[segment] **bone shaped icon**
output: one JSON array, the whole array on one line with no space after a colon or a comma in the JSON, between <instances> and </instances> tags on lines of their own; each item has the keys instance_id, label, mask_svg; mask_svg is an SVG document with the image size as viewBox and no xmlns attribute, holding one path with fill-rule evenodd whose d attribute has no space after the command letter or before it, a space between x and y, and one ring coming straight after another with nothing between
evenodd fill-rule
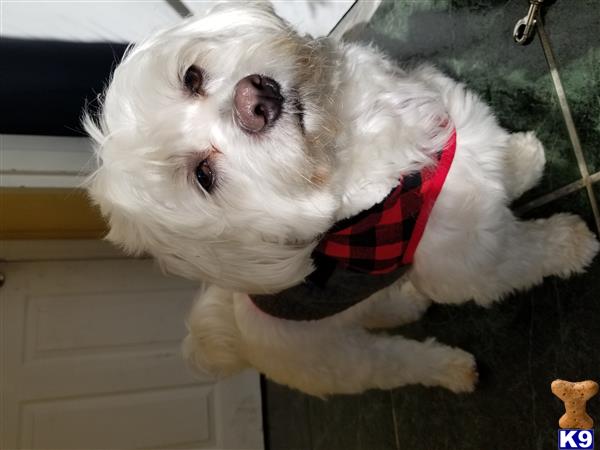
<instances>
[{"instance_id":1,"label":"bone shaped icon","mask_svg":"<svg viewBox=\"0 0 600 450\"><path fill-rule=\"evenodd\" d=\"M564 429L589 429L593 427L593 421L586 411L586 402L598 392L599 388L597 383L590 380L579 382L570 382L562 380L554 380L551 385L551 389L554 394L564 402L566 413L559 419L559 426Z\"/></svg>"}]
</instances>

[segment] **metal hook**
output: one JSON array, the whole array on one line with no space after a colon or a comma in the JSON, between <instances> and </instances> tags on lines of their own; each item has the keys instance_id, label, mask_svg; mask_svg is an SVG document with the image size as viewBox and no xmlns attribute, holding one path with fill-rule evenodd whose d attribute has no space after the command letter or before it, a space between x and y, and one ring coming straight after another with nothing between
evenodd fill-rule
<instances>
[{"instance_id":1,"label":"metal hook","mask_svg":"<svg viewBox=\"0 0 600 450\"><path fill-rule=\"evenodd\" d=\"M530 4L528 14L516 23L513 33L513 37L516 43L523 45L527 45L533 40L536 22L539 17L540 7L544 0L530 0Z\"/></svg>"}]
</instances>

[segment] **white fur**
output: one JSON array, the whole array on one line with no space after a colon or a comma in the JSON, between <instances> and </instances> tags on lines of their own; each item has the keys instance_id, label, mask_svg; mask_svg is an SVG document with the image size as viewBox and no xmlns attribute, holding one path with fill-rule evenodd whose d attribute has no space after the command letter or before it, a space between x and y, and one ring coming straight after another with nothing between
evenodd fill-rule
<instances>
[{"instance_id":1,"label":"white fur","mask_svg":"<svg viewBox=\"0 0 600 450\"><path fill-rule=\"evenodd\" d=\"M359 392L371 388L390 388L412 383L443 386L456 392L472 391L476 378L474 358L469 353L428 340L422 343L395 336L369 333L366 328L389 327L420 318L430 302L461 303L471 300L485 306L516 290L532 287L548 275L566 276L584 270L600 247L594 236L577 216L560 214L544 220L519 221L506 206L540 179L544 163L543 147L533 134L511 134L500 127L490 109L473 93L430 67L404 72L372 48L299 36L266 6L221 7L205 17L190 20L134 46L117 69L106 93L100 121L86 120L87 129L96 141L100 168L91 181L89 192L111 222L109 239L133 253L149 252L170 272L209 283L199 296L188 322L190 333L184 344L186 357L195 365L222 376L252 365L274 380L315 395ZM336 316L314 322L292 322L265 315L250 302L246 294L277 291L300 282L312 271L310 255L320 235L335 222L363 210L384 198L402 175L431 163L430 156L446 142L452 125L457 129L458 143L455 159L407 275L394 285ZM247 135L233 120L232 97L237 80L254 73L270 76L280 84L285 98L298 98L304 111L304 132L300 124L297 107L287 101L280 119L263 135ZM196 185L193 174L196 164L209 154L214 158L219 186L209 195ZM204 97L190 96L182 87L182 76L192 63L202 67L207 74Z\"/></svg>"}]
</instances>

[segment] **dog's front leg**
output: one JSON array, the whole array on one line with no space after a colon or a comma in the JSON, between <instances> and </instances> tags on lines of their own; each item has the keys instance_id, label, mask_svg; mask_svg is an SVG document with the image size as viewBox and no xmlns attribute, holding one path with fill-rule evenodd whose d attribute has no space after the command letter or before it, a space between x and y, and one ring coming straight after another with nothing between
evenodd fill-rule
<instances>
[{"instance_id":1,"label":"dog's front leg","mask_svg":"<svg viewBox=\"0 0 600 450\"><path fill-rule=\"evenodd\" d=\"M213 285L205 285L199 291L187 320L188 335L183 342L182 348L184 357L191 367L204 373L219 377L233 374L249 366L243 355L242 339L235 318L233 300L233 292Z\"/></svg>"},{"instance_id":2,"label":"dog's front leg","mask_svg":"<svg viewBox=\"0 0 600 450\"><path fill-rule=\"evenodd\" d=\"M254 306L246 295L234 293L234 309L244 359L273 380L316 396L358 393L374 388L388 389L410 384L420 384L428 386L443 386L455 392L468 392L473 390L477 377L474 356L459 349L439 344L432 339L422 342L412 341L403 337L369 333L358 325L348 325L340 315L316 321L293 321L278 319L265 314Z\"/></svg>"}]
</instances>

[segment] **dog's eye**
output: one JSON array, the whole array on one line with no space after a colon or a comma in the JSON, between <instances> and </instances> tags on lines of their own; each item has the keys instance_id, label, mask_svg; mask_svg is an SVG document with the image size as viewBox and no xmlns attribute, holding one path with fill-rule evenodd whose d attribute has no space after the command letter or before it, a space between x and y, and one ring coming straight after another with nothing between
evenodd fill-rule
<instances>
[{"instance_id":1,"label":"dog's eye","mask_svg":"<svg viewBox=\"0 0 600 450\"><path fill-rule=\"evenodd\" d=\"M214 182L214 174L209 162L205 159L196 167L195 172L195 176L197 181L200 185L205 191L210 192L213 186Z\"/></svg>"},{"instance_id":2,"label":"dog's eye","mask_svg":"<svg viewBox=\"0 0 600 450\"><path fill-rule=\"evenodd\" d=\"M186 90L193 94L200 95L205 95L204 88L204 74L203 70L196 66L192 64L187 70L184 76L183 82Z\"/></svg>"}]
</instances>

